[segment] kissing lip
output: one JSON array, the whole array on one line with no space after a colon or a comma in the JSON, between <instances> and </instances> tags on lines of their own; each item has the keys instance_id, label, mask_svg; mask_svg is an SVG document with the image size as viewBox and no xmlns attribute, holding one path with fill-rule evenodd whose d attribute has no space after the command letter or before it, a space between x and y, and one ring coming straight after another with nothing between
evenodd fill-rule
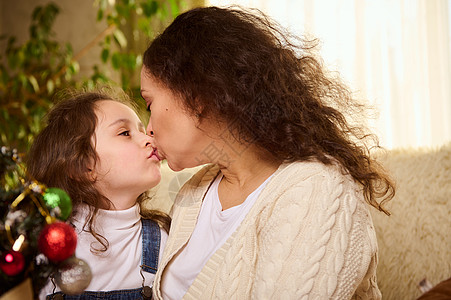
<instances>
[{"instance_id":1,"label":"kissing lip","mask_svg":"<svg viewBox=\"0 0 451 300\"><path fill-rule=\"evenodd\" d=\"M158 153L157 148L153 148L153 150L150 155L149 157L150 159L153 155L154 156L160 161L162 160Z\"/></svg>"}]
</instances>

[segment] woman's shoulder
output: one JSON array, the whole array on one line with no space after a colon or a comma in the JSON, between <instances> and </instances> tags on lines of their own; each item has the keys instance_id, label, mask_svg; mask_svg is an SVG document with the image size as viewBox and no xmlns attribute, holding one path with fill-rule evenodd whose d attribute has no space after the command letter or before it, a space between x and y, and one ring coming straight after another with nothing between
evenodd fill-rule
<instances>
[{"instance_id":1,"label":"woman's shoulder","mask_svg":"<svg viewBox=\"0 0 451 300\"><path fill-rule=\"evenodd\" d=\"M261 195L261 209L272 207L286 207L298 211L316 211L316 208L327 207L340 207L341 209L354 210L358 203L364 203L362 189L356 181L337 164L328 165L315 161L307 161L305 162L295 162L281 165Z\"/></svg>"},{"instance_id":2,"label":"woman's shoulder","mask_svg":"<svg viewBox=\"0 0 451 300\"><path fill-rule=\"evenodd\" d=\"M258 203L253 212L261 221L261 225L270 224L269 219L278 220L274 224L281 223L290 224L296 220L303 220L308 223L312 222L319 226L318 220L322 220L326 223L337 218L346 220L349 224L359 223L362 229L372 222L364 199L362 187L347 173L337 164L326 165L320 162L310 161L307 162L295 162L287 164L281 166L261 194Z\"/></svg>"},{"instance_id":3,"label":"woman's shoulder","mask_svg":"<svg viewBox=\"0 0 451 300\"><path fill-rule=\"evenodd\" d=\"M337 162L332 160L330 164L326 164L315 160L311 161L301 161L289 163L285 163L281 165L274 175L275 179L286 182L288 184L296 185L306 181L334 182L339 183L347 182L353 185L356 184L349 172Z\"/></svg>"}]
</instances>

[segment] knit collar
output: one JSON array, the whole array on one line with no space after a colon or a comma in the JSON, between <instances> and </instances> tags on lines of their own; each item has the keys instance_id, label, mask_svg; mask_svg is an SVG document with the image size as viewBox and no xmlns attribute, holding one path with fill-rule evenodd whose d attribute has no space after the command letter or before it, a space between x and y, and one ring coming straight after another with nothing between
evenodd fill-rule
<instances>
[{"instance_id":1,"label":"knit collar","mask_svg":"<svg viewBox=\"0 0 451 300\"><path fill-rule=\"evenodd\" d=\"M126 230L131 228L137 224L141 219L140 215L140 211L139 204L136 204L130 208L122 210L109 210L99 209L96 215L94 224L96 228L101 228L103 232L108 232L120 230ZM81 205L78 209L73 221L74 225L78 228L82 228L89 212L90 208L88 205Z\"/></svg>"}]
</instances>

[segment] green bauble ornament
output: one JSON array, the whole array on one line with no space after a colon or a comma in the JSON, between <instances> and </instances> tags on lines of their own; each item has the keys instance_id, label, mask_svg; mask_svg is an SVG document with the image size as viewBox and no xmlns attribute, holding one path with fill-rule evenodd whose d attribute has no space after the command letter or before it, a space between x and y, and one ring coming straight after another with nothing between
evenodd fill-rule
<instances>
[{"instance_id":1,"label":"green bauble ornament","mask_svg":"<svg viewBox=\"0 0 451 300\"><path fill-rule=\"evenodd\" d=\"M72 203L70 198L68 194L64 190L57 188L47 188L44 192L43 199L49 209L51 214L53 214L58 218L62 220L67 220L72 210Z\"/></svg>"}]
</instances>

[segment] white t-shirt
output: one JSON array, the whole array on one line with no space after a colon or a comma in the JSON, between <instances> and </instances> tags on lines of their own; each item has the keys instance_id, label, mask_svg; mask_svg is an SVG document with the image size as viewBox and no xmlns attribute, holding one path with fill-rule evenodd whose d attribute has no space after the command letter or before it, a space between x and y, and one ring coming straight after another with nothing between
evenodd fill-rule
<instances>
[{"instance_id":1,"label":"white t-shirt","mask_svg":"<svg viewBox=\"0 0 451 300\"><path fill-rule=\"evenodd\" d=\"M142 256L142 228L141 217L139 213L139 204L125 210L100 210L96 216L95 232L99 233L109 241L108 251L95 254L90 251L91 244L100 249L100 244L88 231L82 231L82 229L87 212L87 207L79 211L73 223L78 236L76 251L76 257L84 260L90 267L92 274L92 279L86 290L93 291L106 291L138 288L142 286L142 278L140 272L140 268ZM164 230L160 229L161 235L160 251L159 254L160 260L168 235ZM53 293L53 285L50 281L47 286L40 292L40 298L45 300L45 295ZM142 272L145 278L145 285L153 286L155 275L147 272ZM56 291L61 291L57 286Z\"/></svg>"},{"instance_id":2,"label":"white t-shirt","mask_svg":"<svg viewBox=\"0 0 451 300\"><path fill-rule=\"evenodd\" d=\"M255 202L263 188L265 187L271 176L254 191L250 194L242 204L235 206L223 211L218 194L218 186L222 178L220 174L212 184L207 192L201 208L196 226L190 239L187 244L168 266L162 276L161 290L164 299L172 299L170 300L182 299L185 294L210 257L220 248L239 226Z\"/></svg>"}]
</instances>

